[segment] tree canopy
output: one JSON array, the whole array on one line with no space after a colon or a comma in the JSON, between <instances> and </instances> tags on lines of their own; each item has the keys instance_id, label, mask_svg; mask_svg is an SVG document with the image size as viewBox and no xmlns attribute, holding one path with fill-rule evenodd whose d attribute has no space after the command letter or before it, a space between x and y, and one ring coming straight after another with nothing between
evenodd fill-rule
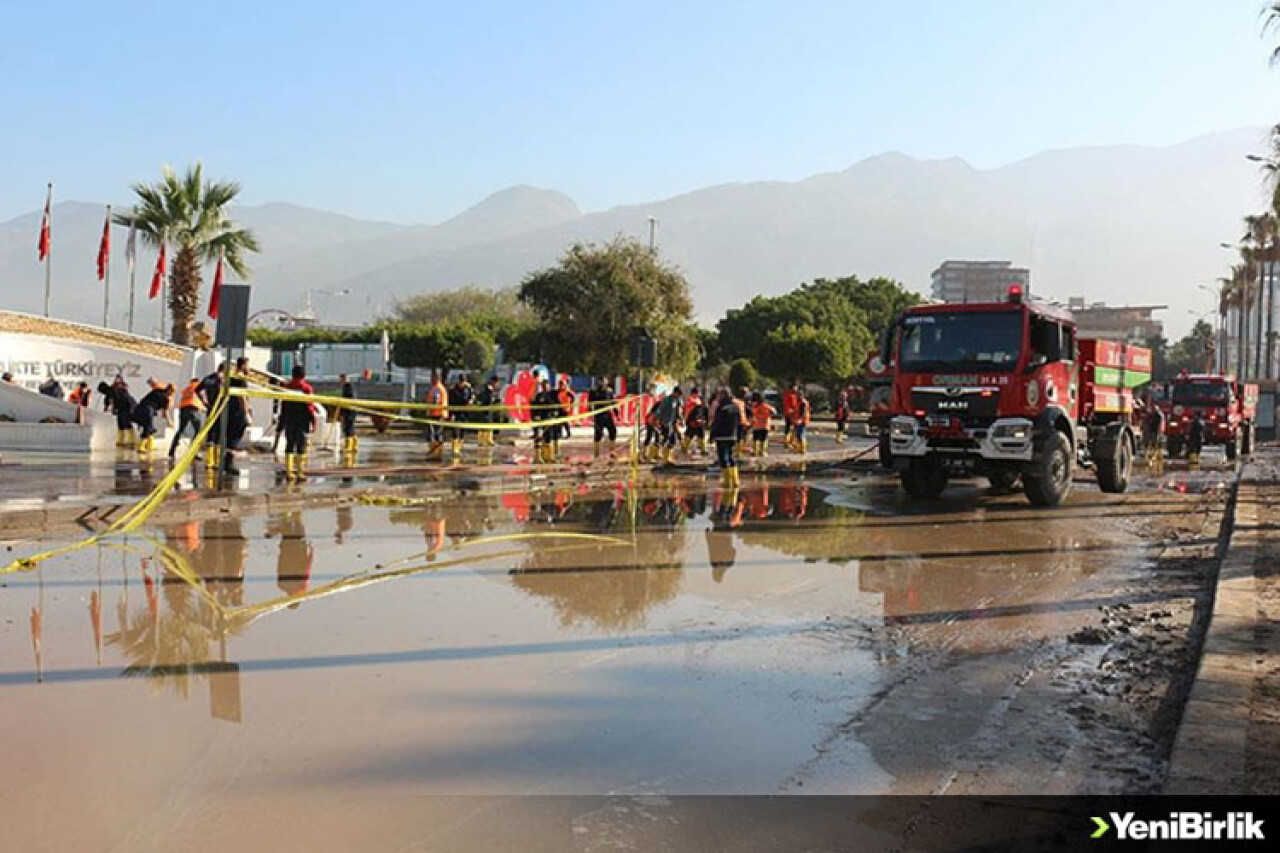
<instances>
[{"instance_id":1,"label":"tree canopy","mask_svg":"<svg viewBox=\"0 0 1280 853\"><path fill-rule=\"evenodd\" d=\"M190 339L190 328L197 311L202 280L201 265L223 258L227 266L241 277L248 277L247 255L260 249L255 235L229 219L227 211L240 191L240 184L229 181L213 182L205 180L201 164L197 163L180 176L167 166L163 167L161 180L153 184L138 182L132 188L138 199L130 212L118 214L114 218L118 224L136 227L146 244L175 248L169 273L169 306L173 322L171 341L186 345Z\"/></svg>"},{"instance_id":2,"label":"tree canopy","mask_svg":"<svg viewBox=\"0 0 1280 853\"><path fill-rule=\"evenodd\" d=\"M641 326L657 339L658 368L677 376L689 375L697 360L697 344L691 323L693 306L688 283L681 271L660 261L657 254L635 240L620 237L605 245L574 244L556 266L529 274L519 288L519 299L535 312L541 324L540 335L545 357L563 370L600 375L623 373L628 369L634 330Z\"/></svg>"},{"instance_id":3,"label":"tree canopy","mask_svg":"<svg viewBox=\"0 0 1280 853\"><path fill-rule=\"evenodd\" d=\"M763 373L779 381L795 377L831 385L846 381L859 371L868 354L874 350L879 335L888 328L903 309L920 301L917 296L892 279L876 278L863 282L856 275L837 279L817 279L779 297L756 296L741 308L731 309L717 325L719 350L725 359L747 358Z\"/></svg>"}]
</instances>

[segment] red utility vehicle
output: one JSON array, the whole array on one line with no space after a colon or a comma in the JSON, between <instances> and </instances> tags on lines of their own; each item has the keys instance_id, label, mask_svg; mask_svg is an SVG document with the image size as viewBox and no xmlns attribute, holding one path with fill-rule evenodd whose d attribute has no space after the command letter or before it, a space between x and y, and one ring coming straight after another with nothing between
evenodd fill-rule
<instances>
[{"instance_id":1,"label":"red utility vehicle","mask_svg":"<svg viewBox=\"0 0 1280 853\"><path fill-rule=\"evenodd\" d=\"M1192 421L1198 412L1205 424L1204 445L1223 445L1228 459L1233 460L1240 454L1252 454L1258 394L1258 385L1237 382L1233 377L1219 374L1188 374L1184 372L1171 382L1163 406L1166 416L1166 446L1170 457L1177 457L1185 451Z\"/></svg>"},{"instance_id":2,"label":"red utility vehicle","mask_svg":"<svg viewBox=\"0 0 1280 853\"><path fill-rule=\"evenodd\" d=\"M881 357L893 364L892 417L880 447L910 495L917 498L937 497L954 475L985 475L997 489L1011 490L1020 485L1033 505L1057 506L1069 494L1076 462L1095 469L1102 491L1123 492L1127 487L1137 443L1132 424L1134 407L1133 388L1150 380L1151 353L1148 349L1105 340L1076 340L1076 324L1068 311L1024 299L1021 288L1014 285L1003 303L917 305L902 313Z\"/></svg>"}]
</instances>

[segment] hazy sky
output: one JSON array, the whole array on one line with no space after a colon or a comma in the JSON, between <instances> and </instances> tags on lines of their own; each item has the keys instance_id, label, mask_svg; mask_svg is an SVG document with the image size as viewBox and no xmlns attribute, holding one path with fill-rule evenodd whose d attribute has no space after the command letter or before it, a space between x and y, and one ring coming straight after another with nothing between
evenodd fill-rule
<instances>
[{"instance_id":1,"label":"hazy sky","mask_svg":"<svg viewBox=\"0 0 1280 853\"><path fill-rule=\"evenodd\" d=\"M1257 0L1009 0L778 2L553 2L335 2L58 2L6 2L0 26L0 219L38 208L51 178L61 199L122 200L131 181L155 177L161 164L203 160L212 175L239 178L248 204L280 199L372 218L424 222L440 220L509 184L524 183L564 190L588 210L663 197L721 181L803 178L891 148L924 157L960 156L981 167L1003 164L1049 148L1123 142L1167 145L1207 131L1273 123L1280 70L1269 71Z\"/></svg>"}]
</instances>

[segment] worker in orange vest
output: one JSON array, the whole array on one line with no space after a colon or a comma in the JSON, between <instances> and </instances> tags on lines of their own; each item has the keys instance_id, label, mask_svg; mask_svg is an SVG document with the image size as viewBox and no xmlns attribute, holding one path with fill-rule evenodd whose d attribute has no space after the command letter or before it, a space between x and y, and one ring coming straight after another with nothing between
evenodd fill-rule
<instances>
[{"instance_id":1,"label":"worker in orange vest","mask_svg":"<svg viewBox=\"0 0 1280 853\"><path fill-rule=\"evenodd\" d=\"M432 375L432 382L426 394L427 417L434 422L426 425L426 436L429 443L428 458L433 457L443 459L444 428L441 422L447 420L449 416L448 403L448 393L438 371L434 371Z\"/></svg>"},{"instance_id":2,"label":"worker in orange vest","mask_svg":"<svg viewBox=\"0 0 1280 853\"><path fill-rule=\"evenodd\" d=\"M754 452L757 457L766 457L768 453L768 444L771 419L777 414L773 407L765 401L760 393L756 392L752 396L751 418L752 434Z\"/></svg>"},{"instance_id":3,"label":"worker in orange vest","mask_svg":"<svg viewBox=\"0 0 1280 853\"><path fill-rule=\"evenodd\" d=\"M803 390L798 390L793 429L793 442L792 449L803 455L807 450L807 429L811 419L811 406L808 398L804 395Z\"/></svg>"},{"instance_id":4,"label":"worker in orange vest","mask_svg":"<svg viewBox=\"0 0 1280 853\"><path fill-rule=\"evenodd\" d=\"M782 394L782 412L784 420L784 442L786 447L790 449L796 449L795 425L796 418L799 408L799 401L802 394L798 380L793 380L792 385Z\"/></svg>"},{"instance_id":5,"label":"worker in orange vest","mask_svg":"<svg viewBox=\"0 0 1280 853\"><path fill-rule=\"evenodd\" d=\"M179 422L170 445L168 455L171 460L175 458L177 447L182 437L189 427L192 431L193 440L203 426L203 414L205 407L199 392L203 380L199 377L193 377L180 393L178 406Z\"/></svg>"}]
</instances>

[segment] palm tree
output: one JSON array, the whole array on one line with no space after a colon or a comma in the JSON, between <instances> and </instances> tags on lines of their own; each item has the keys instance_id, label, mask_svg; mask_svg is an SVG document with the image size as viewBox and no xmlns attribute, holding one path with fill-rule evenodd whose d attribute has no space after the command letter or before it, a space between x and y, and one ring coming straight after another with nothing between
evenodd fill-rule
<instances>
[{"instance_id":1,"label":"palm tree","mask_svg":"<svg viewBox=\"0 0 1280 853\"><path fill-rule=\"evenodd\" d=\"M1235 326L1236 350L1236 375L1242 379L1245 363L1244 355L1246 344L1248 295L1247 294L1249 281L1245 265L1237 264L1232 266L1229 276L1220 280L1222 286L1221 291L1225 310L1232 312L1236 320ZM1229 369L1228 354L1224 352L1223 361L1224 370ZM1230 323L1227 330L1230 339Z\"/></svg>"},{"instance_id":2,"label":"palm tree","mask_svg":"<svg viewBox=\"0 0 1280 853\"><path fill-rule=\"evenodd\" d=\"M1244 217L1246 232L1241 242L1245 245L1246 258L1253 270L1256 283L1256 298L1258 305L1254 343L1254 377L1268 377L1271 372L1271 356L1274 306L1273 299L1273 285L1268 274L1277 257L1277 238L1280 234L1280 226L1275 215L1268 212L1262 214Z\"/></svg>"},{"instance_id":3,"label":"palm tree","mask_svg":"<svg viewBox=\"0 0 1280 853\"><path fill-rule=\"evenodd\" d=\"M184 345L189 342L191 325L196 315L202 278L201 266L223 256L228 267L239 276L248 277L249 268L245 261L246 252L259 252L259 244L254 234L227 218L227 208L240 192L240 184L233 182L208 182L204 180L201 163L197 163L180 176L166 165L161 180L155 184L135 183L132 188L139 199L132 211L116 217L118 223L127 226L135 223L145 242L156 247L164 243L176 249L169 276L169 306L173 322L171 342Z\"/></svg>"}]
</instances>

